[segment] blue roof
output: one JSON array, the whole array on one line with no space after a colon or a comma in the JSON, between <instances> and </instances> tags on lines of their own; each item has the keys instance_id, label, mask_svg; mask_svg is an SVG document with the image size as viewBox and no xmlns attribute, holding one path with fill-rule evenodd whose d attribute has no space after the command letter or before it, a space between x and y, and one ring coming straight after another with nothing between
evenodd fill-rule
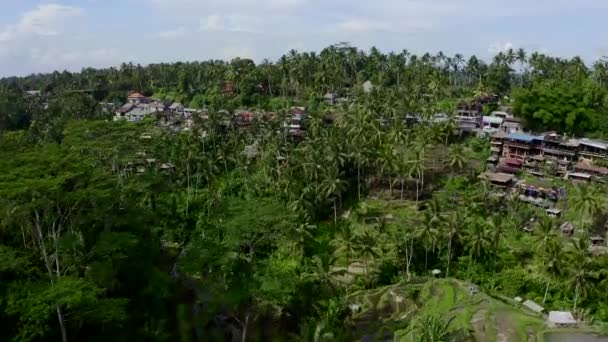
<instances>
[{"instance_id":1,"label":"blue roof","mask_svg":"<svg viewBox=\"0 0 608 342\"><path fill-rule=\"evenodd\" d=\"M544 140L544 136L535 136L527 134L517 133L510 133L505 136L506 139L519 140L519 141L532 142L533 140L542 141Z\"/></svg>"}]
</instances>

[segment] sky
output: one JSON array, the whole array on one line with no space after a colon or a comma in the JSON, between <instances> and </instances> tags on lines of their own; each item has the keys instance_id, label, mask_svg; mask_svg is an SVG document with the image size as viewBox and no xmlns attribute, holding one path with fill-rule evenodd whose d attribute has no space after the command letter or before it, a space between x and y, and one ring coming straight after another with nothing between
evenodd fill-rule
<instances>
[{"instance_id":1,"label":"sky","mask_svg":"<svg viewBox=\"0 0 608 342\"><path fill-rule=\"evenodd\" d=\"M489 60L497 51L522 48L565 57L579 55L589 62L608 54L608 25L604 22L608 16L608 0L329 0L17 0L0 0L0 77L61 70L78 71L84 67L100 67L117 66L122 62L151 63L247 57L259 62L265 58L275 60L289 50L318 51L332 43L347 42L364 50L374 46L385 52L407 50L419 54L442 51L447 54L461 53L466 56L474 55Z\"/></svg>"}]
</instances>

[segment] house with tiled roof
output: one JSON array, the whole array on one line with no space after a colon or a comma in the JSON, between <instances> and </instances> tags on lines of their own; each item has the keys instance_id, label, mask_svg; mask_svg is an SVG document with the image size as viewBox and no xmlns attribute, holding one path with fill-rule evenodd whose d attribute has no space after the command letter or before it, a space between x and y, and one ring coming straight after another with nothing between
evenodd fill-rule
<instances>
[{"instance_id":1,"label":"house with tiled roof","mask_svg":"<svg viewBox=\"0 0 608 342\"><path fill-rule=\"evenodd\" d=\"M133 92L128 95L127 99L129 103L133 103L134 104L142 102L146 100L146 97L142 94L138 92Z\"/></svg>"}]
</instances>

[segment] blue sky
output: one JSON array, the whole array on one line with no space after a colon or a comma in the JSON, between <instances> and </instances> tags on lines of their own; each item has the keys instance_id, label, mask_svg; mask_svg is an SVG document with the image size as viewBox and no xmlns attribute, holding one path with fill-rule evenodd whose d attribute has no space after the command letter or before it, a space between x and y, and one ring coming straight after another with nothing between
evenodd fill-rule
<instances>
[{"instance_id":1,"label":"blue sky","mask_svg":"<svg viewBox=\"0 0 608 342\"><path fill-rule=\"evenodd\" d=\"M288 50L318 50L332 43L347 41L360 48L375 46L384 51L400 51L404 49L417 53L442 51L447 54L461 53L467 56L474 54L487 59L500 50L522 47L530 51L539 51L566 57L578 55L589 61L608 55L608 30L605 21L608 16L608 0L376 0L372 1L352 0L53 0L2 0L0 15L0 76L17 75L66 69L76 71L88 66L96 67L111 66L130 61L142 64L215 58L228 59L238 56L252 58L257 61L267 58L274 60Z\"/></svg>"}]
</instances>

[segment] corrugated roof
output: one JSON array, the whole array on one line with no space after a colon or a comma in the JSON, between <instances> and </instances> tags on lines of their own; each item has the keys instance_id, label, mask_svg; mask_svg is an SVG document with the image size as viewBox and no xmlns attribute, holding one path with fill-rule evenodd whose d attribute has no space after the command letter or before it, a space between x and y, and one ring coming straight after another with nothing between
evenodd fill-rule
<instances>
[{"instance_id":1,"label":"corrugated roof","mask_svg":"<svg viewBox=\"0 0 608 342\"><path fill-rule=\"evenodd\" d=\"M503 123L503 119L499 117L488 116L484 116L483 118L483 122L486 122L492 124L499 124L499 125Z\"/></svg>"},{"instance_id":2,"label":"corrugated roof","mask_svg":"<svg viewBox=\"0 0 608 342\"><path fill-rule=\"evenodd\" d=\"M527 300L523 302L523 305L535 312L540 313L544 311L544 308L538 304L530 300Z\"/></svg>"},{"instance_id":3,"label":"corrugated roof","mask_svg":"<svg viewBox=\"0 0 608 342\"><path fill-rule=\"evenodd\" d=\"M550 311L552 312L549 312L549 321L555 324L576 324L577 322L574 318L571 312Z\"/></svg>"},{"instance_id":4,"label":"corrugated roof","mask_svg":"<svg viewBox=\"0 0 608 342\"><path fill-rule=\"evenodd\" d=\"M129 93L128 98L144 98L146 97L142 94L138 92L134 92L130 94Z\"/></svg>"},{"instance_id":5,"label":"corrugated roof","mask_svg":"<svg viewBox=\"0 0 608 342\"><path fill-rule=\"evenodd\" d=\"M518 140L520 141L531 142L534 140L542 141L544 140L544 136L535 136L527 134L521 133L510 133L506 135L506 139Z\"/></svg>"},{"instance_id":6,"label":"corrugated roof","mask_svg":"<svg viewBox=\"0 0 608 342\"><path fill-rule=\"evenodd\" d=\"M521 127L521 124L519 122L505 121L502 124L503 127L512 128L514 128Z\"/></svg>"},{"instance_id":7,"label":"corrugated roof","mask_svg":"<svg viewBox=\"0 0 608 342\"><path fill-rule=\"evenodd\" d=\"M588 139L581 139L580 141L580 145L581 144L594 147L597 148L604 149L604 150L608 149L608 147L606 143L598 141L596 141Z\"/></svg>"},{"instance_id":8,"label":"corrugated roof","mask_svg":"<svg viewBox=\"0 0 608 342\"><path fill-rule=\"evenodd\" d=\"M488 171L479 176L479 178L486 179L492 182L505 183L506 183L513 180L513 175L502 173L498 173L490 172Z\"/></svg>"}]
</instances>

